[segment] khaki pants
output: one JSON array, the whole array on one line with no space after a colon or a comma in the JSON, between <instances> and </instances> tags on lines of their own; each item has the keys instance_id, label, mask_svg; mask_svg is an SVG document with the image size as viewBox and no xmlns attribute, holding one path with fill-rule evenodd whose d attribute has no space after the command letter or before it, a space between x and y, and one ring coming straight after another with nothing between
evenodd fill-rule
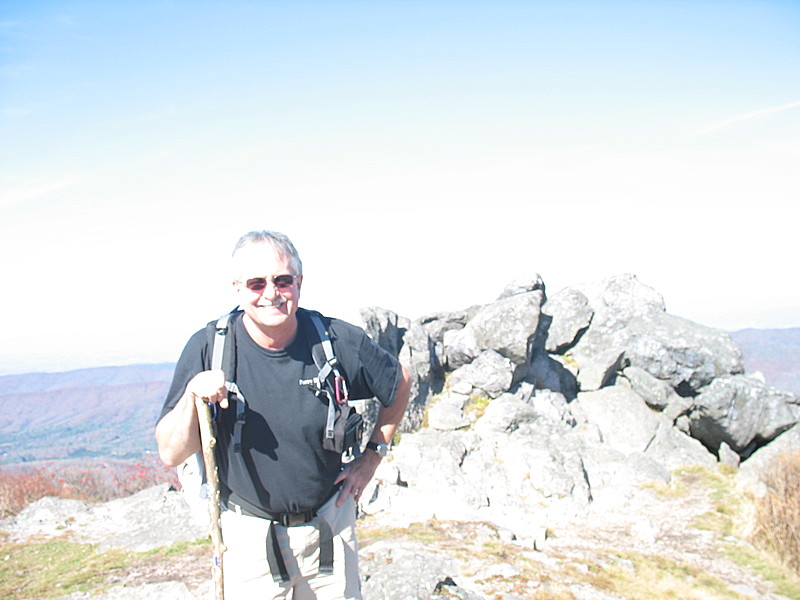
<instances>
[{"instance_id":1,"label":"khaki pants","mask_svg":"<svg viewBox=\"0 0 800 600\"><path fill-rule=\"evenodd\" d=\"M255 517L245 516L229 510L222 513L221 520L224 544L228 548L223 557L226 600L361 600L357 542L355 536L356 506L351 495L340 508L335 507L338 492L318 511L318 515L307 524L291 527L274 526L290 580L286 582L275 582L269 568L266 552L268 540L269 521ZM334 560L332 574L319 575L319 532L317 524L319 518L327 520L333 534Z\"/></svg>"}]
</instances>

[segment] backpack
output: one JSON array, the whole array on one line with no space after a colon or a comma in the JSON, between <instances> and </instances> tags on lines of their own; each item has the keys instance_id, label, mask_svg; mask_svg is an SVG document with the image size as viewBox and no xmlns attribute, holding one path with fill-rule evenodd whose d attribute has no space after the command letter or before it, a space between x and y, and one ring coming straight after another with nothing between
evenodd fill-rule
<instances>
[{"instance_id":1,"label":"backpack","mask_svg":"<svg viewBox=\"0 0 800 600\"><path fill-rule=\"evenodd\" d=\"M355 456L359 456L363 430L363 418L349 403L347 383L339 370L330 336L318 312L304 310L314 328L305 327L306 336L318 374L310 379L297 381L299 385L308 387L317 397L327 400L327 419L322 441L324 450ZM233 379L236 363L235 341L233 320L243 312L237 308L206 325L207 346L211 351L210 366L212 370L223 370L230 401L234 403L236 414L233 438L234 452L241 452L241 431L246 422L246 400ZM207 499L209 494L207 487L202 452L187 459L177 470L179 479L187 497Z\"/></svg>"}]
</instances>

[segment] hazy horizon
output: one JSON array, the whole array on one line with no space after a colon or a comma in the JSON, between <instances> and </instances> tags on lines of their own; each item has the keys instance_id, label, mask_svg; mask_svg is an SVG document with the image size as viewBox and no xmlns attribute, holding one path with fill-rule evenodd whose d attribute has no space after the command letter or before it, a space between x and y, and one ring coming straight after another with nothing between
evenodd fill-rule
<instances>
[{"instance_id":1,"label":"hazy horizon","mask_svg":"<svg viewBox=\"0 0 800 600\"><path fill-rule=\"evenodd\" d=\"M255 228L283 231L293 239L305 263L302 305L358 323L358 308L379 305L409 318L493 301L509 281L542 275L550 295L565 287L630 272L663 295L669 312L718 329L800 327L800 286L783 266L796 253L796 228L800 218L800 3L781 1L587 1L247 2L10 0L0 5L0 274L5 284L0 309L5 318L0 373L15 365L78 365L125 361L141 363L175 361L189 335L233 305L227 259L238 236Z\"/></svg>"}]
</instances>

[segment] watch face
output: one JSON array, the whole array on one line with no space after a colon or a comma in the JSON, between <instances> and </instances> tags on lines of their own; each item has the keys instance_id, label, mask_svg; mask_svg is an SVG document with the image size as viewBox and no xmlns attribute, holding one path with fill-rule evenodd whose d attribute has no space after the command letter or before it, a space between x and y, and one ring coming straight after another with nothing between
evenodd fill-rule
<instances>
[{"instance_id":1,"label":"watch face","mask_svg":"<svg viewBox=\"0 0 800 600\"><path fill-rule=\"evenodd\" d=\"M373 442L369 442L366 447L376 452L379 456L384 457L388 454L389 450L389 446L385 444L377 444Z\"/></svg>"}]
</instances>

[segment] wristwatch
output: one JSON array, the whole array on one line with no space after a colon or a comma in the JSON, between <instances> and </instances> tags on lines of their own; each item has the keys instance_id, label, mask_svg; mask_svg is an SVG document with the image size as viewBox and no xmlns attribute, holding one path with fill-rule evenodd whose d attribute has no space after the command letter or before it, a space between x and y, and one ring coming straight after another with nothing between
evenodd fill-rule
<instances>
[{"instance_id":1,"label":"wristwatch","mask_svg":"<svg viewBox=\"0 0 800 600\"><path fill-rule=\"evenodd\" d=\"M386 444L380 444L370 441L366 443L366 448L374 451L382 458L388 455L389 450L389 446Z\"/></svg>"}]
</instances>

